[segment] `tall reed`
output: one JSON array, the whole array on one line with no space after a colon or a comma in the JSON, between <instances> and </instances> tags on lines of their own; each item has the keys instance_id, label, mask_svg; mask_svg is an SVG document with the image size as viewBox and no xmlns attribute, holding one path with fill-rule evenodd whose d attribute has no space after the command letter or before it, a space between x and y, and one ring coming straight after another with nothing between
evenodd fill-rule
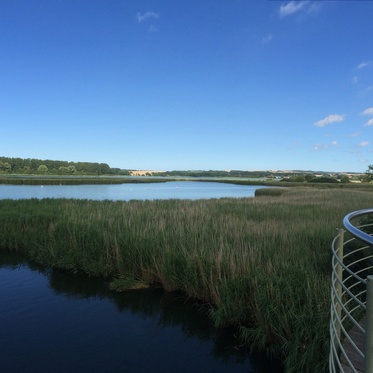
<instances>
[{"instance_id":1,"label":"tall reed","mask_svg":"<svg viewBox=\"0 0 373 373\"><path fill-rule=\"evenodd\" d=\"M253 198L190 201L186 200L140 201L121 202L117 201L61 200L0 200L0 249L21 251L40 263L90 275L110 277L115 280L131 278L143 282L160 284L168 291L182 290L187 296L201 299L210 305L210 314L217 328L233 324L239 326L243 341L254 348L259 348L283 359L286 372L326 372L329 343L328 333L330 294L330 246L335 232L345 214L356 209L367 208L373 201L373 194L368 191L337 189L320 189L290 188L277 195L269 195Z\"/></svg>"}]
</instances>

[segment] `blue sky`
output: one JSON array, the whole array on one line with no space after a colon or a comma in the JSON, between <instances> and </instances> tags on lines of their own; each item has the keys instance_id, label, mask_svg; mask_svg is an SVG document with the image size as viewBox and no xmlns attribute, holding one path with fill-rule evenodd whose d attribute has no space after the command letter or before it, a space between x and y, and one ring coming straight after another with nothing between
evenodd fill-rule
<instances>
[{"instance_id":1,"label":"blue sky","mask_svg":"<svg viewBox=\"0 0 373 373\"><path fill-rule=\"evenodd\" d=\"M365 172L373 160L373 1L178 0L0 0L0 105L1 155L11 157L100 162L124 169L171 170L288 170L292 169Z\"/></svg>"}]
</instances>

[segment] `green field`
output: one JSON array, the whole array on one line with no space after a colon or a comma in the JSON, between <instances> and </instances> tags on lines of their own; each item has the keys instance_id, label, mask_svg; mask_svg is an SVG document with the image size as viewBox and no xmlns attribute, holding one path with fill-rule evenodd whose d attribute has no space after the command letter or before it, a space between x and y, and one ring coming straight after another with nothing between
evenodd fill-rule
<instances>
[{"instance_id":1,"label":"green field","mask_svg":"<svg viewBox=\"0 0 373 373\"><path fill-rule=\"evenodd\" d=\"M263 350L283 360L286 372L326 372L329 349L329 318L330 300L331 242L344 216L354 210L373 207L373 188L328 188L324 189L306 188L285 188L280 190L258 190L257 198L206 200L131 201L127 202L53 199L37 200L0 200L0 249L18 251L41 263L76 272L109 278L113 289L122 290L150 285L162 286L168 291L182 290L187 296L203 300L210 309L210 315L217 328L232 325L238 326L243 342L254 348Z\"/></svg>"}]
</instances>

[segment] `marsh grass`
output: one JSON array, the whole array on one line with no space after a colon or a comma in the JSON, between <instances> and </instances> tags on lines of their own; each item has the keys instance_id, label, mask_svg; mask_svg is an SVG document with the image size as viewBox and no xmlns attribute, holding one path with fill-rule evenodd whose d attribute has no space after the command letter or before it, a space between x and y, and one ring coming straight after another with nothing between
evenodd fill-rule
<instances>
[{"instance_id":1,"label":"marsh grass","mask_svg":"<svg viewBox=\"0 0 373 373\"><path fill-rule=\"evenodd\" d=\"M195 297L210 305L210 315L217 328L234 324L239 327L243 341L254 348L262 349L284 360L285 372L327 372L327 358L329 350L329 329L331 244L336 228L341 226L341 220L349 212L370 206L373 201L373 192L344 189L328 189L288 188L279 195L268 193L260 198L227 199L190 201L186 200L142 201L121 202L117 201L62 200L0 200L0 249L22 252L41 263L95 276L112 277L112 289L124 289L131 281L160 285L169 291L182 291L189 297Z\"/></svg>"},{"instance_id":2,"label":"marsh grass","mask_svg":"<svg viewBox=\"0 0 373 373\"><path fill-rule=\"evenodd\" d=\"M149 284L141 280L136 279L131 275L127 275L129 276L122 276L121 278L117 278L111 281L108 287L112 290L120 292L131 290L137 290L142 289L149 288Z\"/></svg>"},{"instance_id":3,"label":"marsh grass","mask_svg":"<svg viewBox=\"0 0 373 373\"><path fill-rule=\"evenodd\" d=\"M285 193L286 193L287 189L285 188L275 187L277 188L262 188L256 189L255 193L255 197L261 197L266 196L264 197L273 196L280 196Z\"/></svg>"}]
</instances>

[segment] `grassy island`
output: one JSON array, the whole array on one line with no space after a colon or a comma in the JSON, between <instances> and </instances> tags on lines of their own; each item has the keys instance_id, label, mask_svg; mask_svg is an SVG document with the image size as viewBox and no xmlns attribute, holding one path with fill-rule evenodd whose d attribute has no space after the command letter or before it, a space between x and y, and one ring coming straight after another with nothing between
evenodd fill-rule
<instances>
[{"instance_id":1,"label":"grassy island","mask_svg":"<svg viewBox=\"0 0 373 373\"><path fill-rule=\"evenodd\" d=\"M238 325L243 342L281 358L286 372L326 372L329 349L329 314L330 302L331 242L345 214L358 209L371 207L373 200L373 189L345 189L285 188L271 193L270 189L258 191L257 198L197 200L131 201L127 202L54 199L0 200L0 249L18 251L41 263L72 271L110 278L112 289L121 290L157 284L169 291L181 290L188 296L203 300L210 308L210 315L217 328L232 325Z\"/></svg>"}]
</instances>

